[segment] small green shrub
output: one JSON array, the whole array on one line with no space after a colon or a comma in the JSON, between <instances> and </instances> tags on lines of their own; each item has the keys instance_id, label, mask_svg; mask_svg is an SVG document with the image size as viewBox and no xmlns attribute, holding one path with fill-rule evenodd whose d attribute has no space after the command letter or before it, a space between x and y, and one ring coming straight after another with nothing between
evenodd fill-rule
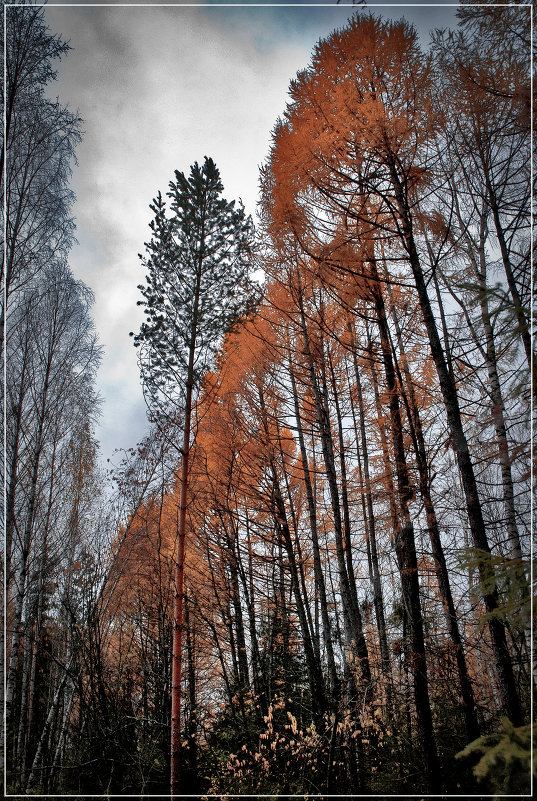
<instances>
[{"instance_id":1,"label":"small green shrub","mask_svg":"<svg viewBox=\"0 0 537 801\"><path fill-rule=\"evenodd\" d=\"M474 776L481 782L486 782L495 793L502 794L530 794L531 756L531 724L516 728L505 716L502 720L503 732L483 736L472 742L455 756L459 759L472 759L479 758L473 769Z\"/></svg>"}]
</instances>

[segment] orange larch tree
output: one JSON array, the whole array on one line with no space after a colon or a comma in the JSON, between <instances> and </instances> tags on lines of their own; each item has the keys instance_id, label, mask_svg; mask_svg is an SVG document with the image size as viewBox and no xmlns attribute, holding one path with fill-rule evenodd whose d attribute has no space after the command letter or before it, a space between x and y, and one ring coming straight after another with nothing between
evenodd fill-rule
<instances>
[{"instance_id":1,"label":"orange larch tree","mask_svg":"<svg viewBox=\"0 0 537 801\"><path fill-rule=\"evenodd\" d=\"M433 105L432 76L429 60L419 50L415 31L405 23L384 23L372 16L355 17L348 26L317 46L310 68L301 73L291 87L292 101L274 134L274 143L265 177L265 206L274 236L292 235L306 253L328 262L334 229L342 223L350 239L373 240L394 263L406 263L412 276L436 371L465 495L467 516L475 548L489 555L490 547L468 442L463 427L456 383L448 366L429 295L425 271L427 260L419 251L419 203L439 168L435 156L435 137L442 118ZM498 606L498 589L490 585L491 574L484 559L480 565L498 680L504 711L518 725L522 719L504 627L495 612ZM406 496L404 470L400 475L402 497ZM434 754L428 756L431 778L434 773ZM394 384L389 389L396 414ZM374 264L375 254L371 252L364 263Z\"/></svg>"}]
</instances>

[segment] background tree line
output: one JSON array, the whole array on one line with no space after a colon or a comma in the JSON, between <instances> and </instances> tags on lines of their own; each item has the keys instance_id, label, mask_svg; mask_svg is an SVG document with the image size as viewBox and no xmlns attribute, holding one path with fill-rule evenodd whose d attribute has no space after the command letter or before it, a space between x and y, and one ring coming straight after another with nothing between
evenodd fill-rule
<instances>
[{"instance_id":1,"label":"background tree line","mask_svg":"<svg viewBox=\"0 0 537 801\"><path fill-rule=\"evenodd\" d=\"M92 427L98 405L93 383L99 355L89 311L92 296L70 273L66 259L72 239L68 177L81 122L43 93L66 46L47 31L39 7L11 8L7 17L6 150L6 388L6 764L9 787L21 792L167 794L169 785L173 632L181 629L180 791L187 793L409 793L528 792L530 684L530 475L531 341L529 15L526 8L461 7L458 30L435 34L430 53L422 53L413 27L362 13L315 46L310 65L291 82L289 104L273 131L271 150L261 173L260 225L255 237L242 209L223 201L217 168L210 159L170 183L169 201L156 197L142 295L147 319L136 338L153 431L116 469L114 494L104 503ZM247 275L258 268L265 273L261 292ZM184 568L184 585L177 593L177 562ZM184 556L177 557L177 538L183 529Z\"/></svg>"}]
</instances>

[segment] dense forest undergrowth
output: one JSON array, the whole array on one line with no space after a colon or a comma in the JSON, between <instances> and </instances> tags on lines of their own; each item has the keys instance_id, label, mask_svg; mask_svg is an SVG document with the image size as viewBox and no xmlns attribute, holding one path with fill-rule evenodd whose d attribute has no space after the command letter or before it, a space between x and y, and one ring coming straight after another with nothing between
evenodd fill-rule
<instances>
[{"instance_id":1,"label":"dense forest undergrowth","mask_svg":"<svg viewBox=\"0 0 537 801\"><path fill-rule=\"evenodd\" d=\"M436 33L429 53L423 53L409 23L386 21L363 10L315 47L310 64L295 77L260 177L259 223L255 228L241 205L228 202L212 158L179 172L151 205L153 218L140 289L146 319L135 337L151 432L114 467L112 487L100 467L94 428L100 409L94 382L101 355L91 317L92 294L68 269L74 229L69 178L82 122L58 101L45 99L56 63L70 48L48 29L39 5L6 8L5 148L2 152L2 187L6 213L2 309L6 415L4 477L5 740L6 792L19 795L164 796L172 795L363 796L530 794L531 655L530 484L531 402L537 395L531 360L530 8L489 5L460 7L457 31Z\"/></svg>"}]
</instances>

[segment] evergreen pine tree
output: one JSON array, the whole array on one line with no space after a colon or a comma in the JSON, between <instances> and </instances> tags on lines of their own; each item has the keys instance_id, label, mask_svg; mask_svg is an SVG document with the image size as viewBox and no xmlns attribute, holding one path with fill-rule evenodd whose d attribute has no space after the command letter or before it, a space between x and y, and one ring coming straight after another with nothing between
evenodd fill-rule
<instances>
[{"instance_id":1,"label":"evergreen pine tree","mask_svg":"<svg viewBox=\"0 0 537 801\"><path fill-rule=\"evenodd\" d=\"M170 790L173 798L179 793L181 764L180 745L181 661L183 618L183 572L189 456L191 444L191 417L193 404L203 376L213 361L216 350L225 334L253 303L256 294L249 277L253 240L253 225L241 204L237 207L220 196L223 189L219 173L212 159L206 157L203 166L193 165L188 179L178 171L169 186L170 216L160 192L150 207L156 216L151 224L152 240L146 244L147 258L140 257L148 270L146 284L139 287L145 300L141 301L147 318L135 339L135 345L140 347L139 359L143 384L152 418L162 427L163 421L172 436L178 423L182 429L180 500L176 555L173 647L172 663L171 768Z\"/></svg>"},{"instance_id":2,"label":"evergreen pine tree","mask_svg":"<svg viewBox=\"0 0 537 801\"><path fill-rule=\"evenodd\" d=\"M249 276L253 238L253 225L250 217L246 217L242 203L229 202L220 196L223 189L218 169L212 159L206 157L202 168L195 162L188 177L175 170L175 180L169 183L169 210L160 192L150 206L155 215L150 225L152 233L151 241L145 244L147 256L139 255L147 271L146 284L138 286L144 298L138 302L144 309L146 317L134 339L135 346L139 347L139 360L144 391L151 415L160 426L171 419L176 423L184 416L188 381L198 388L203 375L209 367L226 331L249 309L256 294Z\"/></svg>"}]
</instances>

